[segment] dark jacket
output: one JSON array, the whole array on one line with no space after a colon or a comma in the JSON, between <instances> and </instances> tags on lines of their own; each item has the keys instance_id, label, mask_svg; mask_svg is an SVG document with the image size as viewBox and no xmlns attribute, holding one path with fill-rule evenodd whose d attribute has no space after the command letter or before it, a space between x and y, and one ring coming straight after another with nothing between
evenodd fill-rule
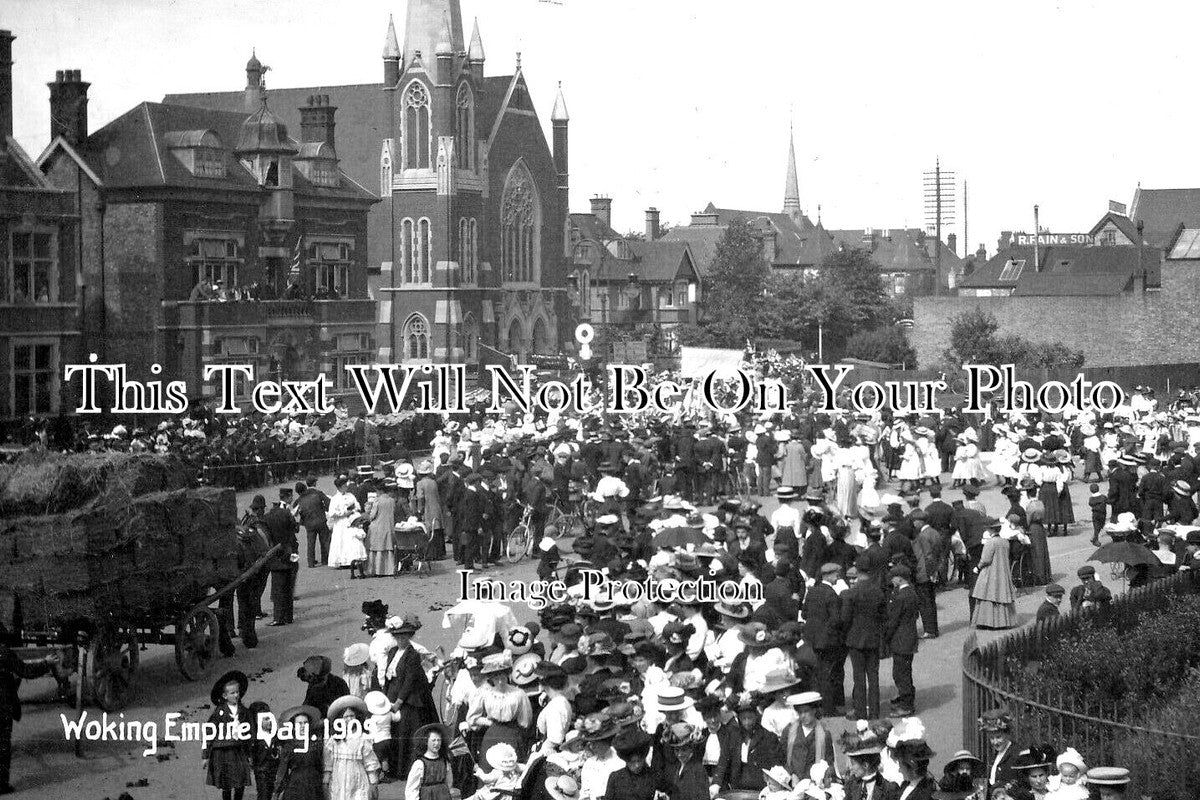
<instances>
[{"instance_id":1,"label":"dark jacket","mask_svg":"<svg viewBox=\"0 0 1200 800\"><path fill-rule=\"evenodd\" d=\"M1118 466L1112 469L1109 475L1109 484L1108 497L1114 522L1118 514L1135 510L1137 491L1137 481L1136 474L1126 467Z\"/></svg>"},{"instance_id":2,"label":"dark jacket","mask_svg":"<svg viewBox=\"0 0 1200 800\"><path fill-rule=\"evenodd\" d=\"M49 673L51 665L44 663L27 663L5 644L0 643L0 720L20 721L23 712L18 694L19 687L22 680L40 677Z\"/></svg>"},{"instance_id":3,"label":"dark jacket","mask_svg":"<svg viewBox=\"0 0 1200 800\"><path fill-rule=\"evenodd\" d=\"M893 654L913 654L917 652L918 646L917 624L918 604L914 588L907 584L889 593L887 608L887 621L884 639Z\"/></svg>"},{"instance_id":4,"label":"dark jacket","mask_svg":"<svg viewBox=\"0 0 1200 800\"><path fill-rule=\"evenodd\" d=\"M782 762L784 757L783 747L778 737L760 726L747 736L745 732L735 726L733 735L729 740L730 747L722 746L720 758L713 775L713 783L724 789L761 790L765 785L762 771ZM749 741L748 756L744 762L741 756L742 743Z\"/></svg>"},{"instance_id":5,"label":"dark jacket","mask_svg":"<svg viewBox=\"0 0 1200 800\"><path fill-rule=\"evenodd\" d=\"M1038 608L1035 621L1040 622L1044 620L1057 618L1060 614L1058 607L1047 601L1043 601Z\"/></svg>"},{"instance_id":6,"label":"dark jacket","mask_svg":"<svg viewBox=\"0 0 1200 800\"><path fill-rule=\"evenodd\" d=\"M940 499L932 500L925 510L928 524L939 531L947 533L952 529L953 511L951 506Z\"/></svg>"},{"instance_id":7,"label":"dark jacket","mask_svg":"<svg viewBox=\"0 0 1200 800\"><path fill-rule=\"evenodd\" d=\"M791 774L806 777L817 760L817 737L821 736L824 740L823 758L828 763L834 763L834 748L831 734L823 722L818 721L817 725L809 735L805 736L799 722L794 720L782 734L782 747L786 749L790 746L790 752L785 752L783 763Z\"/></svg>"},{"instance_id":8,"label":"dark jacket","mask_svg":"<svg viewBox=\"0 0 1200 800\"><path fill-rule=\"evenodd\" d=\"M344 679L336 675L330 674L325 676L324 682L319 685L310 683L307 688L303 704L312 706L318 709L324 717L333 701L350 693L348 686Z\"/></svg>"},{"instance_id":9,"label":"dark jacket","mask_svg":"<svg viewBox=\"0 0 1200 800\"><path fill-rule=\"evenodd\" d=\"M870 582L859 582L841 595L841 615L846 627L845 643L847 647L866 650L878 649L881 643L886 610L886 602L882 590Z\"/></svg>"},{"instance_id":10,"label":"dark jacket","mask_svg":"<svg viewBox=\"0 0 1200 800\"><path fill-rule=\"evenodd\" d=\"M299 498L297 504L301 524L309 531L319 530L328 527L326 515L329 504L329 498L322 492L314 487L309 487Z\"/></svg>"},{"instance_id":11,"label":"dark jacket","mask_svg":"<svg viewBox=\"0 0 1200 800\"><path fill-rule=\"evenodd\" d=\"M804 605L805 627L805 638L815 650L823 650L843 646L843 633L841 613L841 600L832 586L823 581L816 584L808 591Z\"/></svg>"},{"instance_id":12,"label":"dark jacket","mask_svg":"<svg viewBox=\"0 0 1200 800\"><path fill-rule=\"evenodd\" d=\"M875 779L875 785L872 800L898 800L900 793L900 786L885 779L877 773ZM846 800L864 800L867 796L865 787L862 781L852 776L847 778L844 784Z\"/></svg>"},{"instance_id":13,"label":"dark jacket","mask_svg":"<svg viewBox=\"0 0 1200 800\"><path fill-rule=\"evenodd\" d=\"M783 619L793 621L797 620L800 607L792 587L791 582L784 577L778 577L763 587L763 598L765 603L772 606Z\"/></svg>"},{"instance_id":14,"label":"dark jacket","mask_svg":"<svg viewBox=\"0 0 1200 800\"><path fill-rule=\"evenodd\" d=\"M266 530L270 546L281 545L281 547L267 564L268 569L274 571L291 569L295 565L290 557L298 552L298 525L290 512L282 507L274 506L263 516L262 523Z\"/></svg>"},{"instance_id":15,"label":"dark jacket","mask_svg":"<svg viewBox=\"0 0 1200 800\"><path fill-rule=\"evenodd\" d=\"M435 707L431 689L421 662L420 654L410 645L401 656L395 670L395 675L386 681L385 692L391 701L405 707L427 711L434 711ZM393 652L389 654L389 671L391 659L396 654Z\"/></svg>"},{"instance_id":16,"label":"dark jacket","mask_svg":"<svg viewBox=\"0 0 1200 800\"><path fill-rule=\"evenodd\" d=\"M455 513L456 523L459 534L463 536L474 535L483 527L488 510L488 499L482 491L468 489L463 492Z\"/></svg>"},{"instance_id":17,"label":"dark jacket","mask_svg":"<svg viewBox=\"0 0 1200 800\"><path fill-rule=\"evenodd\" d=\"M933 794L939 788L937 782L931 777L927 775L918 781L913 790L909 792L905 800L932 800ZM906 784L901 784L899 796L903 794Z\"/></svg>"}]
</instances>

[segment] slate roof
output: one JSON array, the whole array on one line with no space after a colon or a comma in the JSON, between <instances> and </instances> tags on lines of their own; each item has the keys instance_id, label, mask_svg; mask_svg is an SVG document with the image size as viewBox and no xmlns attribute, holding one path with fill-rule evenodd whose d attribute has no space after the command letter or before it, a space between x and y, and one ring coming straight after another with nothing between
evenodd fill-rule
<instances>
[{"instance_id":1,"label":"slate roof","mask_svg":"<svg viewBox=\"0 0 1200 800\"><path fill-rule=\"evenodd\" d=\"M1144 244L1162 248L1168 247L1181 226L1200 227L1200 188L1180 189L1146 189L1139 187L1135 192L1128 219L1135 221L1141 220L1144 224ZM1136 242L1136 228L1132 238Z\"/></svg>"},{"instance_id":2,"label":"slate roof","mask_svg":"<svg viewBox=\"0 0 1200 800\"><path fill-rule=\"evenodd\" d=\"M582 238L594 240L600 242L607 242L623 238L609 225L592 213L571 213L569 216L571 225L577 229Z\"/></svg>"},{"instance_id":3,"label":"slate roof","mask_svg":"<svg viewBox=\"0 0 1200 800\"><path fill-rule=\"evenodd\" d=\"M897 228L875 228L871 258L882 267L882 272L933 272L936 268L932 248L936 238L924 235L920 229ZM864 229L830 230L830 234L839 245L848 249L866 247L863 237ZM956 254L944 243L939 242L942 258L942 272L956 271L962 264L964 260ZM888 237L881 235L886 229Z\"/></svg>"},{"instance_id":4,"label":"slate roof","mask_svg":"<svg viewBox=\"0 0 1200 800\"><path fill-rule=\"evenodd\" d=\"M780 212L764 212L748 210L719 208L710 202L703 213L716 214L719 225L726 225L730 222L739 219L761 228L769 226L776 232L777 257L773 266L799 268L816 267L835 249L832 240L827 231L804 216L795 222L788 214Z\"/></svg>"},{"instance_id":5,"label":"slate roof","mask_svg":"<svg viewBox=\"0 0 1200 800\"><path fill-rule=\"evenodd\" d=\"M686 277L699 277L688 245L684 242L657 240L653 242L635 241L627 242L632 259L619 259L607 253L602 258L595 277L598 282L625 282L631 273L636 273L640 281L648 283L672 283L681 273Z\"/></svg>"},{"instance_id":6,"label":"slate roof","mask_svg":"<svg viewBox=\"0 0 1200 800\"><path fill-rule=\"evenodd\" d=\"M1135 224L1129 217L1109 211L1093 227L1089 232L1092 236L1096 236L1105 225L1111 221L1117 229L1127 238L1132 242L1138 242L1138 236Z\"/></svg>"},{"instance_id":7,"label":"slate roof","mask_svg":"<svg viewBox=\"0 0 1200 800\"><path fill-rule=\"evenodd\" d=\"M660 241L676 241L688 244L698 273L702 278L707 276L716 256L717 245L727 227L723 225L711 226L695 225L693 226L676 226L666 233Z\"/></svg>"},{"instance_id":8,"label":"slate roof","mask_svg":"<svg viewBox=\"0 0 1200 800\"><path fill-rule=\"evenodd\" d=\"M248 114L177 105L143 102L90 135L76 150L107 189L162 187L255 192L261 191L258 183L233 152ZM195 139L194 131L213 130L225 149L225 177L195 177L173 154L171 148L183 139ZM369 202L377 198L353 182L344 179L339 187L315 186L293 167L293 185L298 196L305 196L352 199ZM193 132L187 137L179 137L179 132Z\"/></svg>"},{"instance_id":9,"label":"slate roof","mask_svg":"<svg viewBox=\"0 0 1200 800\"><path fill-rule=\"evenodd\" d=\"M35 166L29 156L13 137L9 136L4 139L0 139L0 187L49 188L44 176Z\"/></svg>"},{"instance_id":10,"label":"slate roof","mask_svg":"<svg viewBox=\"0 0 1200 800\"><path fill-rule=\"evenodd\" d=\"M318 86L268 89L268 102L272 111L282 119L290 131L298 132L300 128L300 108L306 106L311 95L329 95L329 105L335 107L335 148L340 160L339 167L354 180L374 193L378 190L380 157L382 142L388 129L382 82L333 86ZM485 77L483 94L476 93L476 112L480 131L490 132L513 79L513 75ZM249 113L244 108L244 91L166 95L163 102L240 112L245 118Z\"/></svg>"},{"instance_id":11,"label":"slate roof","mask_svg":"<svg viewBox=\"0 0 1200 800\"><path fill-rule=\"evenodd\" d=\"M1129 288L1138 270L1138 248L1129 246L1091 247L1083 246L1053 246L1040 249L1041 272L1034 268L1034 247L1012 247L999 252L969 275L962 278L958 288L1013 288L1014 296L1065 296L1116 295ZM1142 264L1147 273L1147 285L1160 286L1162 250L1146 246L1142 251ZM1026 264L1015 280L1000 280L1001 273L1009 260L1025 260Z\"/></svg>"}]
</instances>

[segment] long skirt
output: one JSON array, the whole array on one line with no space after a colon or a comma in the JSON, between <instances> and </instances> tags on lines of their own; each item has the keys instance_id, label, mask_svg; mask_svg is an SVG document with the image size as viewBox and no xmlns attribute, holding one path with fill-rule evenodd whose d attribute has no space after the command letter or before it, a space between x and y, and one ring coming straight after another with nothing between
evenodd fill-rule
<instances>
[{"instance_id":1,"label":"long skirt","mask_svg":"<svg viewBox=\"0 0 1200 800\"><path fill-rule=\"evenodd\" d=\"M1044 525L1062 525L1068 522L1063 516L1056 482L1044 482L1039 490L1038 499L1043 503L1045 510Z\"/></svg>"},{"instance_id":2,"label":"long skirt","mask_svg":"<svg viewBox=\"0 0 1200 800\"><path fill-rule=\"evenodd\" d=\"M1045 529L1041 522L1030 523L1027 533L1030 540L1030 545L1026 553L1024 565L1025 571L1023 576L1025 586L1042 586L1051 582L1051 565Z\"/></svg>"},{"instance_id":3,"label":"long skirt","mask_svg":"<svg viewBox=\"0 0 1200 800\"><path fill-rule=\"evenodd\" d=\"M376 576L392 576L395 572L396 564L393 550L389 549L387 550L373 550L369 551L369 556L367 572L371 575Z\"/></svg>"},{"instance_id":4,"label":"long skirt","mask_svg":"<svg viewBox=\"0 0 1200 800\"><path fill-rule=\"evenodd\" d=\"M1072 501L1069 489L1069 485L1065 485L1058 497L1058 505L1061 522L1065 524L1071 524L1075 522L1075 518Z\"/></svg>"},{"instance_id":5,"label":"long skirt","mask_svg":"<svg viewBox=\"0 0 1200 800\"><path fill-rule=\"evenodd\" d=\"M995 629L1005 629L1015 627L1017 619L1015 604L1006 604L980 599L976 603L971 618L971 624L976 627Z\"/></svg>"}]
</instances>

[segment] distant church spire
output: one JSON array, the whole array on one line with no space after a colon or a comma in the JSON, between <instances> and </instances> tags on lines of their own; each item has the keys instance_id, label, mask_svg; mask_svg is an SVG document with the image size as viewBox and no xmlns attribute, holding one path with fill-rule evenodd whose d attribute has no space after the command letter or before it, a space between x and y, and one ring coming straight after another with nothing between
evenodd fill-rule
<instances>
[{"instance_id":1,"label":"distant church spire","mask_svg":"<svg viewBox=\"0 0 1200 800\"><path fill-rule=\"evenodd\" d=\"M798 177L794 146L794 134L791 124L789 124L789 149L783 213L787 214L794 220L798 220L802 215L799 196Z\"/></svg>"},{"instance_id":2,"label":"distant church spire","mask_svg":"<svg viewBox=\"0 0 1200 800\"><path fill-rule=\"evenodd\" d=\"M440 44L448 44L452 53L466 52L462 27L461 8L459 0L407 0L407 10L405 22L405 36L402 50L405 60L412 59L415 52L420 51L427 64L427 68L433 64Z\"/></svg>"},{"instance_id":3,"label":"distant church spire","mask_svg":"<svg viewBox=\"0 0 1200 800\"><path fill-rule=\"evenodd\" d=\"M383 59L400 59L401 53L393 19L390 14L387 31L385 38L385 44L383 54Z\"/></svg>"}]
</instances>

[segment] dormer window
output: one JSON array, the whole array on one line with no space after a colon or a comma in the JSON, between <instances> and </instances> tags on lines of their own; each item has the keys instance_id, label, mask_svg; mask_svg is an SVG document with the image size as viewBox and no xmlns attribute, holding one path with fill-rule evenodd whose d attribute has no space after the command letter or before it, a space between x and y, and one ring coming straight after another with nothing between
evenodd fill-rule
<instances>
[{"instance_id":1,"label":"dormer window","mask_svg":"<svg viewBox=\"0 0 1200 800\"><path fill-rule=\"evenodd\" d=\"M167 133L164 138L169 151L193 176L200 178L226 178L226 168L225 149L217 135L212 130L195 130L193 131L175 131Z\"/></svg>"},{"instance_id":2,"label":"dormer window","mask_svg":"<svg viewBox=\"0 0 1200 800\"><path fill-rule=\"evenodd\" d=\"M338 161L333 148L326 142L302 144L296 159L296 164L302 175L313 185L325 187L337 187L339 183Z\"/></svg>"}]
</instances>

